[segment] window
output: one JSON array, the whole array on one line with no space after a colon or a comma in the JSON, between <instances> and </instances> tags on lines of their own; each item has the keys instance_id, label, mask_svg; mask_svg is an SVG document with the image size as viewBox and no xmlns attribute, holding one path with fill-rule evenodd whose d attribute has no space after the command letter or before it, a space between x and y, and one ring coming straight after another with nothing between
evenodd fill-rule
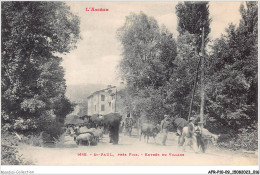
<instances>
[{"instance_id":1,"label":"window","mask_svg":"<svg viewBox=\"0 0 260 175\"><path fill-rule=\"evenodd\" d=\"M101 105L101 111L105 111L105 105Z\"/></svg>"},{"instance_id":2,"label":"window","mask_svg":"<svg viewBox=\"0 0 260 175\"><path fill-rule=\"evenodd\" d=\"M96 110L96 104L95 106L95 112Z\"/></svg>"},{"instance_id":3,"label":"window","mask_svg":"<svg viewBox=\"0 0 260 175\"><path fill-rule=\"evenodd\" d=\"M101 95L101 101L105 101L105 95Z\"/></svg>"}]
</instances>

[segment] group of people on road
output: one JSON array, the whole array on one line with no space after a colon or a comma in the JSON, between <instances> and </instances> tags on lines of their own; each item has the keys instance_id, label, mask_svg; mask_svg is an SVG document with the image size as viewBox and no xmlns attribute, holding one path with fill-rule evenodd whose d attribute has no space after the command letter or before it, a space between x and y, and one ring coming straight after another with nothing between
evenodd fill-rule
<instances>
[{"instance_id":1,"label":"group of people on road","mask_svg":"<svg viewBox=\"0 0 260 175\"><path fill-rule=\"evenodd\" d=\"M193 151L198 152L200 146L202 148L203 152L205 151L205 147L204 142L202 138L202 129L196 117L191 117L188 122L184 119L182 118L178 118L174 121L177 128L177 134L179 137L178 141L178 145L183 147L183 150L185 150L186 146L190 146L195 150ZM171 123L172 123L172 120L171 120L169 115L164 115L164 119L161 122L161 132L163 136L162 141L162 145L166 145L166 142Z\"/></svg>"},{"instance_id":2,"label":"group of people on road","mask_svg":"<svg viewBox=\"0 0 260 175\"><path fill-rule=\"evenodd\" d=\"M166 145L167 137L172 125L174 119L175 128L176 126L177 130L177 136L179 136L178 141L178 145L183 147L183 151L188 146L192 147L195 152L198 152L199 148L200 147L201 147L203 152L205 151L205 147L204 142L202 136L202 129L199 122L197 117L191 117L188 121L182 118L177 117L173 119L168 115L166 114L160 124L160 132L162 136L162 145ZM130 114L127 114L123 123L122 122L122 127L124 127L125 135L131 136L132 129L134 124L133 118L130 117Z\"/></svg>"}]
</instances>

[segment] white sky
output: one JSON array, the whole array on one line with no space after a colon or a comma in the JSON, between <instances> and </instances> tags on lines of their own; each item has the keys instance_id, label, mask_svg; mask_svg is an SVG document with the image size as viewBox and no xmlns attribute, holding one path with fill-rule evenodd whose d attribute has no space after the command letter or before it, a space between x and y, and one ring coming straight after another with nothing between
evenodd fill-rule
<instances>
[{"instance_id":1,"label":"white sky","mask_svg":"<svg viewBox=\"0 0 260 175\"><path fill-rule=\"evenodd\" d=\"M65 2L70 6L73 13L79 16L81 21L80 28L82 39L77 44L77 49L62 57L64 60L62 64L65 70L65 78L68 85L83 84L107 84L118 85L120 81L118 78L117 66L121 57L120 55L122 51L120 48L120 43L116 37L116 30L124 24L126 15L127 17L132 12L138 13L142 11L149 16L153 16L158 22L160 26L163 24L172 32L175 39L178 34L176 30L177 24L177 18L175 14L175 6L177 2L127 2L88 2ZM210 13L212 20L210 37L214 39L220 36L225 30L229 23L232 23L238 25L240 17L239 10L240 2L222 2L210 2ZM108 8L109 12L87 12L84 10L88 7L101 8Z\"/></svg>"}]
</instances>

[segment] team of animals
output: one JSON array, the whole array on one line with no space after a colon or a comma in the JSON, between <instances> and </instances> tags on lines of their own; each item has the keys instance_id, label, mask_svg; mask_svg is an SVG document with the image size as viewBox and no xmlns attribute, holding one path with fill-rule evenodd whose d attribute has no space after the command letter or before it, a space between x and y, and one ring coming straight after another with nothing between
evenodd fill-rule
<instances>
[{"instance_id":1,"label":"team of animals","mask_svg":"<svg viewBox=\"0 0 260 175\"><path fill-rule=\"evenodd\" d=\"M161 132L163 136L163 140L162 144L165 145L165 142L167 138L168 128L163 126L167 123L170 125L174 126L177 131L175 135L179 136L178 141L178 146L182 146L184 151L186 147L186 146L190 146L193 150L197 152L200 150L203 152L205 152L209 144L216 146L218 139L220 135L217 135L210 132L205 128L201 128L196 121L198 118L191 117L189 122L186 120L182 118L177 117L172 119L170 119L168 115L164 115L167 116L161 123L161 125L158 124L156 125L148 123L144 123L141 125L140 132L140 141L142 136L143 135L146 140L147 144L149 140L149 137L153 137L155 141L156 136ZM168 122L164 122L167 121L168 116Z\"/></svg>"},{"instance_id":2,"label":"team of animals","mask_svg":"<svg viewBox=\"0 0 260 175\"><path fill-rule=\"evenodd\" d=\"M122 118L120 114L116 113L112 113L104 116L95 115L93 116L84 116L85 120L84 119L85 123L82 123L78 125L69 126L67 129L67 133L74 137L74 141L75 141L77 145L85 144L88 145L97 145L99 141L99 140L103 138L103 134L109 132L110 142L114 144L118 144L119 136L119 127L121 119Z\"/></svg>"},{"instance_id":3,"label":"team of animals","mask_svg":"<svg viewBox=\"0 0 260 175\"><path fill-rule=\"evenodd\" d=\"M83 144L85 141L89 146L92 145L97 145L98 141L103 138L103 128L88 128L85 126L81 126L83 127L76 127L75 130L76 131L74 136L74 140L77 144L78 145Z\"/></svg>"},{"instance_id":4,"label":"team of animals","mask_svg":"<svg viewBox=\"0 0 260 175\"><path fill-rule=\"evenodd\" d=\"M103 116L99 117L89 119L89 123L93 124L88 126L77 126L73 128L72 132L74 136L74 141L79 145L84 143L88 145L96 145L103 136L103 133L108 131L110 138L110 142L118 144L119 128L121 117L116 117L112 116L111 118L106 117L106 120ZM211 143L214 145L216 145L219 135L214 134L210 132L205 128L200 129L197 125L191 131L189 128L189 122L182 118L173 118L175 119L168 121L173 123L177 130L177 134L179 137L178 141L178 145L184 147L187 145L192 146L192 144L195 145L204 152L205 152L208 144ZM140 141L141 139L142 135L148 144L149 137L153 137L155 139L158 134L162 131L162 127L158 124L156 125L149 123L142 123L140 127ZM191 121L195 119L192 116ZM193 140L193 138L197 138Z\"/></svg>"}]
</instances>

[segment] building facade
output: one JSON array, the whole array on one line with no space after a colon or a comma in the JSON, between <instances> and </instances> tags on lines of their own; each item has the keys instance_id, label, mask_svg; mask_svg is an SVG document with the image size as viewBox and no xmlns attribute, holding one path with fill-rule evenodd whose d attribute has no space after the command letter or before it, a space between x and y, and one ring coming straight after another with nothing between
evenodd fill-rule
<instances>
[{"instance_id":1,"label":"building facade","mask_svg":"<svg viewBox=\"0 0 260 175\"><path fill-rule=\"evenodd\" d=\"M117 94L117 90L116 86L109 86L108 88L101 90L97 91L93 93L87 98L88 102L88 115L98 114L105 115L111 113L118 112L116 104Z\"/></svg>"}]
</instances>

